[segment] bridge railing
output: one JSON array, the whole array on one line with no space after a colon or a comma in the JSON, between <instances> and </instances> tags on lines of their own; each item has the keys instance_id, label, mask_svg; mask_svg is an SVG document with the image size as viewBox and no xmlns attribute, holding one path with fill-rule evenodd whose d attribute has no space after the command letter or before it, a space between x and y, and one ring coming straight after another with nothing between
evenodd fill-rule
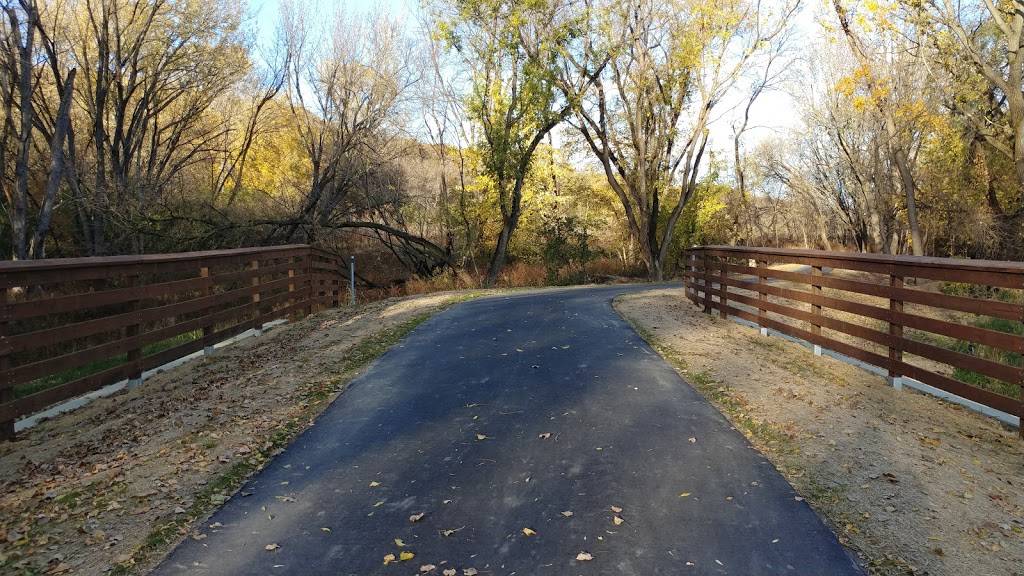
<instances>
[{"instance_id":1,"label":"bridge railing","mask_svg":"<svg viewBox=\"0 0 1024 576\"><path fill-rule=\"evenodd\" d=\"M273 247L152 255L0 262L0 436L12 437L14 420L123 379L139 380L143 372L190 354L212 348L214 344L277 319L302 317L318 309L338 305L348 269L342 258L305 244Z\"/></svg>"},{"instance_id":2,"label":"bridge railing","mask_svg":"<svg viewBox=\"0 0 1024 576\"><path fill-rule=\"evenodd\" d=\"M702 246L687 250L684 256L684 281L687 298L710 314L716 309L722 318L733 316L755 323L764 333L770 329L814 344L816 353L827 349L886 370L891 382L898 387L905 376L947 392L1024 419L1024 262L1009 262L724 246Z\"/></svg>"}]
</instances>

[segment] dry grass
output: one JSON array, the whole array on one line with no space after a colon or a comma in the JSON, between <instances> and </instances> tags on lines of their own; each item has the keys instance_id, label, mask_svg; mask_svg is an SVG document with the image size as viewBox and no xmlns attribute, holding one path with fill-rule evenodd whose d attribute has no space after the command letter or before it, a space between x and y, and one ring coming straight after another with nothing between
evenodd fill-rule
<instances>
[{"instance_id":1,"label":"dry grass","mask_svg":"<svg viewBox=\"0 0 1024 576\"><path fill-rule=\"evenodd\" d=\"M90 574L142 572L183 537L201 537L199 521L234 492L247 475L260 468L318 415L365 365L432 313L467 295L441 294L328 310L227 347L210 358L194 361L152 377L142 386L105 398L26 431L17 442L0 444L0 574Z\"/></svg>"},{"instance_id":2,"label":"dry grass","mask_svg":"<svg viewBox=\"0 0 1024 576\"><path fill-rule=\"evenodd\" d=\"M446 269L427 279L415 277L409 279L402 285L396 285L388 290L389 297L430 293L453 290L479 289L483 286L484 268L480 268L479 272L475 274L465 269L456 270ZM609 258L600 258L587 263L585 271L572 266L558 271L556 284L565 284L616 281L622 279L643 277L644 271L634 266L625 265L619 259ZM543 264L517 261L505 267L498 279L497 288L545 287L551 284L547 268Z\"/></svg>"},{"instance_id":3,"label":"dry grass","mask_svg":"<svg viewBox=\"0 0 1024 576\"><path fill-rule=\"evenodd\" d=\"M1024 445L1012 431L989 419L946 402L906 390L894 391L882 378L829 357L816 357L803 347L780 338L762 338L755 329L705 314L685 299L681 289L666 289L620 298L615 306L693 385L731 419L832 526L844 544L855 550L873 575L1024 576Z\"/></svg>"}]
</instances>

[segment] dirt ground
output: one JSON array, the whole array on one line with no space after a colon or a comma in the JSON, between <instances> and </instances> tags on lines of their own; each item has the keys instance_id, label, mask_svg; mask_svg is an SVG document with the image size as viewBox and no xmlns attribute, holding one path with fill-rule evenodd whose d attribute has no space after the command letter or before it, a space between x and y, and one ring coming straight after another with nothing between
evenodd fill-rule
<instances>
[{"instance_id":1,"label":"dirt ground","mask_svg":"<svg viewBox=\"0 0 1024 576\"><path fill-rule=\"evenodd\" d=\"M325 311L227 347L208 358L196 360L148 379L142 386L95 402L23 432L17 442L0 444L0 571L4 574L90 574L143 572L183 537L204 538L198 521L235 491L236 487L326 407L363 365L419 320L459 298L450 292Z\"/></svg>"},{"instance_id":2,"label":"dirt ground","mask_svg":"<svg viewBox=\"0 0 1024 576\"><path fill-rule=\"evenodd\" d=\"M853 549L873 574L1024 576L1024 445L1016 431L962 408L908 390L894 391L882 378L829 357L816 357L806 348L777 337L761 337L756 329L707 315L686 300L681 287L625 296L616 301L616 309L636 326L683 375L718 406L774 464L834 528L844 544Z\"/></svg>"}]
</instances>

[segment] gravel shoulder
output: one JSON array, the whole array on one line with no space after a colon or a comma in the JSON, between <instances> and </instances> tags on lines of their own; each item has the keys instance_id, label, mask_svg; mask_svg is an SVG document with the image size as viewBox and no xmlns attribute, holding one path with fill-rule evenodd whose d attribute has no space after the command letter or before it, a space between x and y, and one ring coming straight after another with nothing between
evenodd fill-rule
<instances>
[{"instance_id":1,"label":"gravel shoulder","mask_svg":"<svg viewBox=\"0 0 1024 576\"><path fill-rule=\"evenodd\" d=\"M896 391L886 385L884 379L829 357L816 357L807 349L779 338L761 337L755 329L705 314L686 300L681 287L621 296L614 306L700 392L710 399L766 455L815 509L831 523L843 543L856 551L873 574L904 574L1000 576L1024 576L1024 446L1015 433L990 419L942 401L906 390Z\"/></svg>"},{"instance_id":2,"label":"gravel shoulder","mask_svg":"<svg viewBox=\"0 0 1024 576\"><path fill-rule=\"evenodd\" d=\"M371 360L432 313L482 292L433 294L324 311L226 347L210 357L193 361L149 378L142 386L96 401L80 409L41 424L21 434L18 441L0 444L0 572L7 574L91 574L143 573L184 537L202 538L197 523L233 493L245 478L263 466L318 415Z\"/></svg>"}]
</instances>

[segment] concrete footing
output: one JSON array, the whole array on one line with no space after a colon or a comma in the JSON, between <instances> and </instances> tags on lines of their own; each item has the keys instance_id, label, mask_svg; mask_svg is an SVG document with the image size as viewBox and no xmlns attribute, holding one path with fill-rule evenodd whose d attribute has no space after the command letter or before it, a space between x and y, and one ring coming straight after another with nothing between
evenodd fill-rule
<instances>
[{"instance_id":1,"label":"concrete footing","mask_svg":"<svg viewBox=\"0 0 1024 576\"><path fill-rule=\"evenodd\" d=\"M768 332L768 328L762 327L760 329L760 335L763 336L767 337L769 335Z\"/></svg>"}]
</instances>

